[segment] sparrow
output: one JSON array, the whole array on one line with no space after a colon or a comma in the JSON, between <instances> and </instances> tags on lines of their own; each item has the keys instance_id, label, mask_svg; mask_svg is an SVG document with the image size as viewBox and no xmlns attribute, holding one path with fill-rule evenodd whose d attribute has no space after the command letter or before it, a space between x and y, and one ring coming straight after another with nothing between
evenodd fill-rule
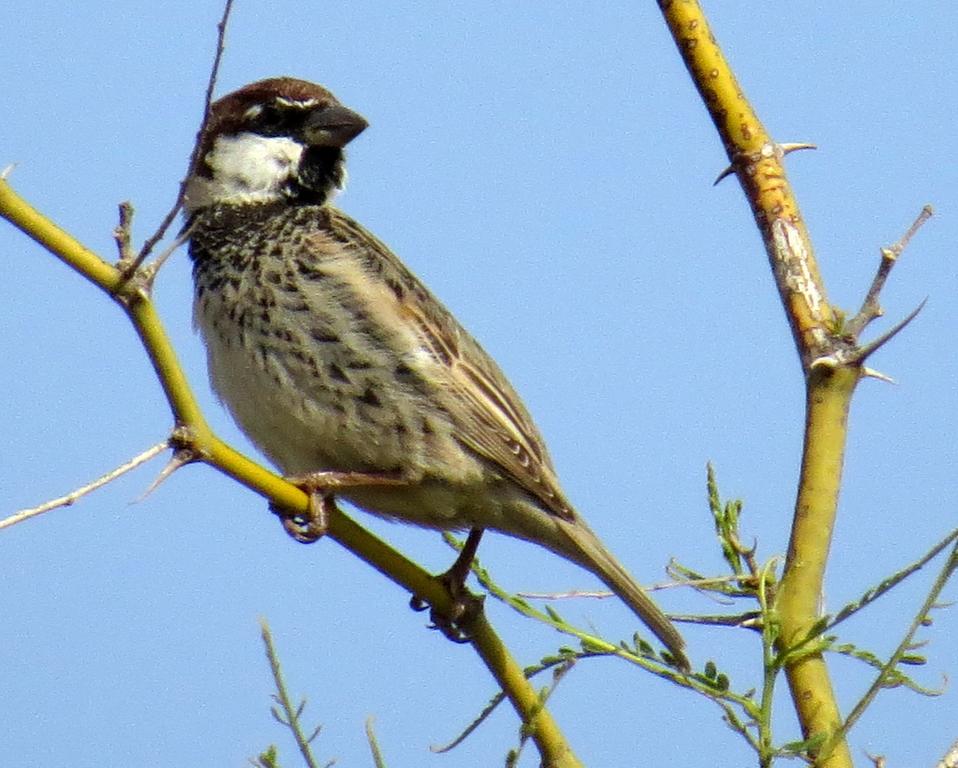
<instances>
[{"instance_id":1,"label":"sparrow","mask_svg":"<svg viewBox=\"0 0 958 768\"><path fill-rule=\"evenodd\" d=\"M319 85L285 76L252 83L213 103L184 196L195 287L194 322L206 344L211 385L241 429L287 477L312 478L313 484L385 518L443 530L492 529L540 545L592 572L632 609L667 648L678 665L688 668L682 636L565 498L541 435L524 405L494 360L386 245L331 203L346 181L344 147L367 127L367 121Z\"/></svg>"}]
</instances>

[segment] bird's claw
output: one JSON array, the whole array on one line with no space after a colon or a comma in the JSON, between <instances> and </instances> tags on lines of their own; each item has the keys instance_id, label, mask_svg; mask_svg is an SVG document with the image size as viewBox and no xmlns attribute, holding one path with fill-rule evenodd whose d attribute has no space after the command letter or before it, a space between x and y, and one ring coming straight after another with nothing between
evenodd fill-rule
<instances>
[{"instance_id":1,"label":"bird's claw","mask_svg":"<svg viewBox=\"0 0 958 768\"><path fill-rule=\"evenodd\" d=\"M325 535L328 529L328 506L333 501L331 496L318 492L309 492L309 503L306 512L293 512L275 505L270 505L270 510L279 517L286 533L298 542L306 544L314 543Z\"/></svg>"},{"instance_id":2,"label":"bird's claw","mask_svg":"<svg viewBox=\"0 0 958 768\"><path fill-rule=\"evenodd\" d=\"M436 578L444 585L452 600L451 611L441 612L418 595L414 595L410 600L410 608L419 612L430 609L430 628L440 631L450 641L460 644L467 644L473 639L469 628L481 611L484 601L483 597L471 594L457 576L449 571Z\"/></svg>"}]
</instances>

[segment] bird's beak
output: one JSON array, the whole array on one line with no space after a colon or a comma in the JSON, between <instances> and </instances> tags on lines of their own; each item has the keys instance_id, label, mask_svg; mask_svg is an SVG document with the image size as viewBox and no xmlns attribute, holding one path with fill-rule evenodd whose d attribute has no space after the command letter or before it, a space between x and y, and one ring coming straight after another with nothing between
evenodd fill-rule
<instances>
[{"instance_id":1,"label":"bird's beak","mask_svg":"<svg viewBox=\"0 0 958 768\"><path fill-rule=\"evenodd\" d=\"M304 128L304 135L310 146L325 146L342 148L363 131L368 125L367 121L359 114L339 104L335 104L314 110L307 119Z\"/></svg>"}]
</instances>

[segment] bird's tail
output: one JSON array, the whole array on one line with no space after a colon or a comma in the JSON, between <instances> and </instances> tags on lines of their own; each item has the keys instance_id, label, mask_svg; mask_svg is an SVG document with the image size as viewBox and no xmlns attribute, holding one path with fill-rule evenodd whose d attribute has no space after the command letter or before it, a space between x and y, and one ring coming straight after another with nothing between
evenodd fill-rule
<instances>
[{"instance_id":1,"label":"bird's tail","mask_svg":"<svg viewBox=\"0 0 958 768\"><path fill-rule=\"evenodd\" d=\"M563 553L568 557L596 575L629 607L666 647L679 667L686 671L691 668L684 651L685 642L673 624L650 598L625 568L602 543L581 519L570 521L558 519L559 527L569 540L571 546Z\"/></svg>"}]
</instances>

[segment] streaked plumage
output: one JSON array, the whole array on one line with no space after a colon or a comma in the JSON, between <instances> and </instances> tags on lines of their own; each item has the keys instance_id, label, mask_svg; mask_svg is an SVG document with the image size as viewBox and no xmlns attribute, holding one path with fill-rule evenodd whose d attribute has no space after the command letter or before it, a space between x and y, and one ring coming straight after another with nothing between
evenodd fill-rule
<instances>
[{"instance_id":1,"label":"streaked plumage","mask_svg":"<svg viewBox=\"0 0 958 768\"><path fill-rule=\"evenodd\" d=\"M302 81L279 77L252 84L216 102L204 140L201 165L188 184L186 205L192 226L190 245L196 284L195 322L206 340L212 384L242 429L289 476L324 470L397 475L403 485L345 488L337 494L372 512L411 523L443 529L490 528L536 542L592 571L616 592L682 662L683 641L667 619L589 529L564 496L541 437L525 407L495 362L384 244L329 202L345 177L342 147L365 127L365 120L340 105L324 88Z\"/></svg>"}]
</instances>

